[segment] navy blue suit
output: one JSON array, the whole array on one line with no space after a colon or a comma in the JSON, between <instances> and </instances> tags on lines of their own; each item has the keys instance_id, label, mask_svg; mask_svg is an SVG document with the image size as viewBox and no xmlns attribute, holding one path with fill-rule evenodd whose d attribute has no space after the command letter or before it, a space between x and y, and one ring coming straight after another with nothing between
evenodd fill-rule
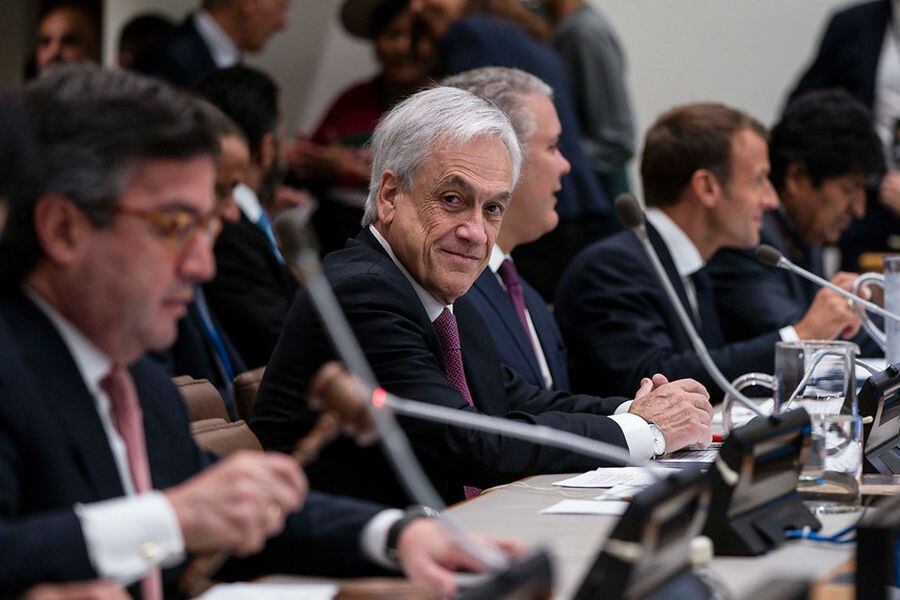
<instances>
[{"instance_id":1,"label":"navy blue suit","mask_svg":"<svg viewBox=\"0 0 900 600\"><path fill-rule=\"evenodd\" d=\"M0 296L0 314L7 319L8 328L0 321L0 469L0 597L14 595L37 582L91 579L98 577L89 560L80 524L72 508L77 503L88 503L123 496L123 487L94 402L65 344L45 315L25 296L16 292ZM270 541L263 554L227 564L223 577L250 576L268 572L296 572L338 575L378 571L362 554L359 543L360 529L381 509L377 505L313 494L308 497L303 510L289 518L285 532ZM185 481L209 464L208 456L202 455L190 436L184 403L168 377L147 359L141 359L129 368L140 398L153 486L161 490ZM165 583L172 586L183 566L164 570Z\"/></svg>"},{"instance_id":2,"label":"navy blue suit","mask_svg":"<svg viewBox=\"0 0 900 600\"><path fill-rule=\"evenodd\" d=\"M558 428L624 446L625 438L620 427L608 417L626 398L599 398L546 391L527 383L511 370L502 366L477 308L463 295L454 305L466 378L474 407L446 379L439 336L412 285L368 230L364 230L343 249L327 255L323 270L382 387L395 395L441 406ZM598 461L566 451L511 439L505 436L411 419L400 420L417 456L440 494L449 502L462 499L463 484L486 488L538 473L582 471L597 466ZM300 292L286 320L285 328L267 368L255 403L251 425L265 448L287 451L310 430L318 416L307 407L306 391L310 381L324 363L336 357L307 291ZM319 459L306 469L313 488L404 506L410 502L379 447L361 448L350 440L339 440L324 449Z\"/></svg>"},{"instance_id":3,"label":"navy blue suit","mask_svg":"<svg viewBox=\"0 0 900 600\"><path fill-rule=\"evenodd\" d=\"M530 333L523 328L511 299L489 267L485 269L465 297L478 309L486 324L496 347L501 363L516 371L527 383L544 388L544 381L530 339ZM560 391L569 391L566 350L556 322L546 303L527 282L520 278L527 308L533 323L553 381L553 389Z\"/></svg>"},{"instance_id":4,"label":"navy blue suit","mask_svg":"<svg viewBox=\"0 0 900 600\"><path fill-rule=\"evenodd\" d=\"M211 53L205 41L195 27L193 14L190 14L185 20L170 36L142 52L137 58L134 67L137 72L156 77L180 87L192 87L205 75L217 69Z\"/></svg>"},{"instance_id":5,"label":"navy blue suit","mask_svg":"<svg viewBox=\"0 0 900 600\"><path fill-rule=\"evenodd\" d=\"M559 290L555 313L568 348L573 390L601 394L634 394L642 379L659 372L671 379L693 378L705 385L714 401L722 398L723 394L702 366L641 245L632 232L624 231L590 246L578 255L563 276ZM779 338L777 331L767 333L747 341L723 345L721 329L716 319L712 298L704 304L698 287L698 297L701 312L705 312L702 324L694 322L709 347L713 359L729 380L751 371L772 373L774 365L774 344ZM650 239L684 307L691 314L686 292L667 248L656 230L648 223L647 228Z\"/></svg>"},{"instance_id":6,"label":"navy blue suit","mask_svg":"<svg viewBox=\"0 0 900 600\"><path fill-rule=\"evenodd\" d=\"M890 0L878 0L855 5L837 12L830 18L816 55L790 95L790 100L813 89L843 88L872 110L875 103L877 76L884 36L892 20L892 4ZM887 237L900 233L900 219L881 204L875 190L868 193L866 217L851 224L841 236L842 268L856 271L858 255L867 251L889 251Z\"/></svg>"},{"instance_id":7,"label":"navy blue suit","mask_svg":"<svg viewBox=\"0 0 900 600\"><path fill-rule=\"evenodd\" d=\"M723 249L714 256L708 266L715 287L716 307L726 341L747 340L798 322L806 313L820 287L790 271L767 266L757 260L752 250ZM822 277L824 273L821 247L809 247L799 237L791 224L780 211L771 211L765 215L759 243L772 246L797 265ZM866 333L861 332L852 340L861 346L864 355L870 356L882 353Z\"/></svg>"}]
</instances>

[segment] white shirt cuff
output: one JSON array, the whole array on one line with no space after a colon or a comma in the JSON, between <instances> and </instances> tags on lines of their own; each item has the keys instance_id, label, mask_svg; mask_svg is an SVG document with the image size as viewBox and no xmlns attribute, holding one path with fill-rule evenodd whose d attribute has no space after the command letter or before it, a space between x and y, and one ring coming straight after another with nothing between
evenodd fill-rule
<instances>
[{"instance_id":1,"label":"white shirt cuff","mask_svg":"<svg viewBox=\"0 0 900 600\"><path fill-rule=\"evenodd\" d=\"M157 490L147 493L88 504L77 504L74 510L80 521L90 560L100 578L112 579L127 585L141 578L153 568L171 566L183 560L185 555L184 542L175 512L165 495Z\"/></svg>"},{"instance_id":2,"label":"white shirt cuff","mask_svg":"<svg viewBox=\"0 0 900 600\"><path fill-rule=\"evenodd\" d=\"M614 412L615 415L628 413L633 402L633 400L627 400L618 406Z\"/></svg>"},{"instance_id":3,"label":"white shirt cuff","mask_svg":"<svg viewBox=\"0 0 900 600\"><path fill-rule=\"evenodd\" d=\"M610 416L609 418L617 423L621 428L630 452L632 458L642 460L650 460L654 455L653 434L648 423L640 416L628 412L620 413L617 408L616 414Z\"/></svg>"},{"instance_id":4,"label":"white shirt cuff","mask_svg":"<svg viewBox=\"0 0 900 600\"><path fill-rule=\"evenodd\" d=\"M386 556L386 546L388 533L391 527L405 515L404 511L397 509L387 509L379 513L368 522L363 529L360 541L364 554L382 566L395 569L399 566Z\"/></svg>"},{"instance_id":5,"label":"white shirt cuff","mask_svg":"<svg viewBox=\"0 0 900 600\"><path fill-rule=\"evenodd\" d=\"M785 326L779 330L779 335L781 340L788 342L799 341L800 339L794 326Z\"/></svg>"}]
</instances>

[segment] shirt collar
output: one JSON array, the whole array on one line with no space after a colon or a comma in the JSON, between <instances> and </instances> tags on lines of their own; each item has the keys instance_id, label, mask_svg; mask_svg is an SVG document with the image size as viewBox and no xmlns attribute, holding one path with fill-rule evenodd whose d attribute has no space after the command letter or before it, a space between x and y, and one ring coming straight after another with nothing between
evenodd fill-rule
<instances>
[{"instance_id":1,"label":"shirt collar","mask_svg":"<svg viewBox=\"0 0 900 600\"><path fill-rule=\"evenodd\" d=\"M436 299L417 282L397 258L387 241L373 225L369 225L368 228L371 233L411 284L426 311L430 321L433 322L438 318L445 308L453 313L453 304L445 305L441 303Z\"/></svg>"},{"instance_id":2,"label":"shirt collar","mask_svg":"<svg viewBox=\"0 0 900 600\"><path fill-rule=\"evenodd\" d=\"M243 183L238 183L234 188L232 192L232 196L242 213L253 223L257 223L262 215L263 210L257 195L252 188Z\"/></svg>"},{"instance_id":3,"label":"shirt collar","mask_svg":"<svg viewBox=\"0 0 900 600\"><path fill-rule=\"evenodd\" d=\"M234 42L209 13L201 10L194 15L194 23L195 27L209 49L214 62L219 69L235 66L240 62L241 54Z\"/></svg>"},{"instance_id":4,"label":"shirt collar","mask_svg":"<svg viewBox=\"0 0 900 600\"><path fill-rule=\"evenodd\" d=\"M25 293L49 319L61 337L75 363L78 370L90 393L95 397L101 394L100 382L109 374L114 365L113 361L100 350L79 331L76 326L66 319L35 291L29 288L25 288Z\"/></svg>"},{"instance_id":5,"label":"shirt collar","mask_svg":"<svg viewBox=\"0 0 900 600\"><path fill-rule=\"evenodd\" d=\"M666 213L655 207L647 208L646 215L647 219L657 231L665 244L672 258L678 274L682 277L687 277L698 271L704 266L704 262L698 250L691 240Z\"/></svg>"},{"instance_id":6,"label":"shirt collar","mask_svg":"<svg viewBox=\"0 0 900 600\"><path fill-rule=\"evenodd\" d=\"M512 257L508 254L504 254L498 245L495 244L492 248L491 254L488 265L489 269L496 274L504 260L508 260L512 261Z\"/></svg>"}]
</instances>

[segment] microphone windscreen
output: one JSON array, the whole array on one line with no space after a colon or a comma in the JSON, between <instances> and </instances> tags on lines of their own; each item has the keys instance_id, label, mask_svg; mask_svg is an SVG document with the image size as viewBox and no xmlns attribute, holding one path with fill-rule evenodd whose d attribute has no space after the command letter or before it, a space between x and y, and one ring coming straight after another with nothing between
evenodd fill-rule
<instances>
[{"instance_id":1,"label":"microphone windscreen","mask_svg":"<svg viewBox=\"0 0 900 600\"><path fill-rule=\"evenodd\" d=\"M616 198L614 203L616 212L619 219L626 228L631 230L641 226L644 222L644 213L635 197L628 193L623 193Z\"/></svg>"},{"instance_id":2,"label":"microphone windscreen","mask_svg":"<svg viewBox=\"0 0 900 600\"><path fill-rule=\"evenodd\" d=\"M306 231L314 209L309 206L298 206L284 211L273 221L272 226L279 244L284 255L288 260L295 261L305 247L311 242Z\"/></svg>"},{"instance_id":3,"label":"microphone windscreen","mask_svg":"<svg viewBox=\"0 0 900 600\"><path fill-rule=\"evenodd\" d=\"M782 253L772 246L763 244L757 247L756 252L756 257L760 262L773 267L777 267L782 257Z\"/></svg>"}]
</instances>

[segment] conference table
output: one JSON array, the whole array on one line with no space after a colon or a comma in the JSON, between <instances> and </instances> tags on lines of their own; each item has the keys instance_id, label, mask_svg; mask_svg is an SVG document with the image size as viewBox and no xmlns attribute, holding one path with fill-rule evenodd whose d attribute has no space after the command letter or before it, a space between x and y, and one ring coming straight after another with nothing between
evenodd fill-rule
<instances>
[{"instance_id":1,"label":"conference table","mask_svg":"<svg viewBox=\"0 0 900 600\"><path fill-rule=\"evenodd\" d=\"M544 514L538 512L565 499L593 499L603 490L553 487L551 483L568 478L573 474L536 476L485 491L481 496L454 506L446 512L469 530L499 536L516 537L531 545L542 545L550 551L555 568L554 598L572 598L618 518L613 516ZM727 587L733 598L764 598L766 593L759 594L767 583L776 580L802 580L822 582L852 559L855 553L855 544L836 544L799 540L786 543L779 548L761 557L716 557L710 569ZM835 532L855 522L859 516L859 512L840 515L820 515L824 534ZM852 597L852 590L847 589L843 595L838 584L836 594L828 598Z\"/></svg>"}]
</instances>

